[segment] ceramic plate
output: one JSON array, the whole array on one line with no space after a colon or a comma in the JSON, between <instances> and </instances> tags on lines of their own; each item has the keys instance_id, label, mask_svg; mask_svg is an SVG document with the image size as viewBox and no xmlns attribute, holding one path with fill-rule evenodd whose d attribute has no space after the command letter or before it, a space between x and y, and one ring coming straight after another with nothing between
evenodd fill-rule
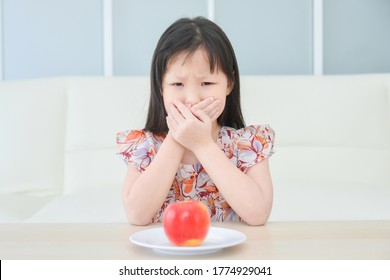
<instances>
[{"instance_id":1,"label":"ceramic plate","mask_svg":"<svg viewBox=\"0 0 390 280\"><path fill-rule=\"evenodd\" d=\"M241 232L235 230L216 227L210 227L207 237L200 246L192 247L183 247L172 245L167 238L165 234L164 230L161 226L160 228L151 229L138 231L129 237L130 241L135 244L143 247L150 248L159 253L174 255L194 255L214 253L225 248L237 245L242 243L246 240L246 236Z\"/></svg>"}]
</instances>

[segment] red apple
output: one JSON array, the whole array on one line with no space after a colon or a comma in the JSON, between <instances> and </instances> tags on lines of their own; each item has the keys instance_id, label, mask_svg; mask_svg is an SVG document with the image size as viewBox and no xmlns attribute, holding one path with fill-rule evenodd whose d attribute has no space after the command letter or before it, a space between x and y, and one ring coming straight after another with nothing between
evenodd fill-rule
<instances>
[{"instance_id":1,"label":"red apple","mask_svg":"<svg viewBox=\"0 0 390 280\"><path fill-rule=\"evenodd\" d=\"M183 201L171 204L166 208L163 219L163 225L165 233L171 243L178 246L198 246L203 242L207 235L210 224L210 217L208 209L201 201Z\"/></svg>"}]
</instances>

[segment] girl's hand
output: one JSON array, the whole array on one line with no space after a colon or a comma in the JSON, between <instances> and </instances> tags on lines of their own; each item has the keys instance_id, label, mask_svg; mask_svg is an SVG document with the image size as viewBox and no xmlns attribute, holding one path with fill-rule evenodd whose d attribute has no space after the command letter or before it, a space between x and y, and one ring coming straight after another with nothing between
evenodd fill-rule
<instances>
[{"instance_id":1,"label":"girl's hand","mask_svg":"<svg viewBox=\"0 0 390 280\"><path fill-rule=\"evenodd\" d=\"M198 108L188 107L178 100L175 100L168 110L167 123L169 131L175 140L187 149L192 151L208 143L213 142L212 135L212 122L209 116L202 110Z\"/></svg>"},{"instance_id":2,"label":"girl's hand","mask_svg":"<svg viewBox=\"0 0 390 280\"><path fill-rule=\"evenodd\" d=\"M221 112L220 110L221 108L221 100L217 99L216 101L213 97L209 97L192 106L191 105L187 105L188 108L191 108L191 110L201 110L206 113L206 116L207 114L213 123L219 116Z\"/></svg>"}]
</instances>

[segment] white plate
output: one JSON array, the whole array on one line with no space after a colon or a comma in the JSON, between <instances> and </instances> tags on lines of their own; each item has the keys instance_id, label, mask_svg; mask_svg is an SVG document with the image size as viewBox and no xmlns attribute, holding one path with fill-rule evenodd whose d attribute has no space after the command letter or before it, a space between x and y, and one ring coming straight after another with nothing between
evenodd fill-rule
<instances>
[{"instance_id":1,"label":"white plate","mask_svg":"<svg viewBox=\"0 0 390 280\"><path fill-rule=\"evenodd\" d=\"M174 255L196 255L213 253L228 247L234 246L243 243L246 239L246 235L241 232L235 230L216 227L210 227L206 238L201 245L193 247L182 247L171 244L165 234L164 230L161 226L160 228L151 229L139 231L131 235L129 238L131 242L142 247L151 248L155 251L160 253Z\"/></svg>"}]
</instances>

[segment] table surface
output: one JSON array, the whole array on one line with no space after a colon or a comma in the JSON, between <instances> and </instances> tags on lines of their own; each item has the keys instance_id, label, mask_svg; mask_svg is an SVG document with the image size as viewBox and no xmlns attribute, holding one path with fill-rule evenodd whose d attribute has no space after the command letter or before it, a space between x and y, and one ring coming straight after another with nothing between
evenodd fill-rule
<instances>
[{"instance_id":1,"label":"table surface","mask_svg":"<svg viewBox=\"0 0 390 280\"><path fill-rule=\"evenodd\" d=\"M240 231L246 234L247 238L245 242L239 245L224 249L216 253L193 256L174 256L157 253L151 249L142 247L132 244L129 240L129 236L138 231L163 226L158 224L143 227L126 224L77 224L65 223L61 224L51 223L46 224L26 223L20 223L0 224L0 259L4 260L29 259L58 259L62 260L73 259L111 259L115 260L132 259L142 260L147 259L265 259L296 259L301 260L312 259L317 260L366 259L390 259L390 221L324 221L319 222L270 222L264 226L254 227L239 223L213 223L212 227L219 227L228 228Z\"/></svg>"}]
</instances>

